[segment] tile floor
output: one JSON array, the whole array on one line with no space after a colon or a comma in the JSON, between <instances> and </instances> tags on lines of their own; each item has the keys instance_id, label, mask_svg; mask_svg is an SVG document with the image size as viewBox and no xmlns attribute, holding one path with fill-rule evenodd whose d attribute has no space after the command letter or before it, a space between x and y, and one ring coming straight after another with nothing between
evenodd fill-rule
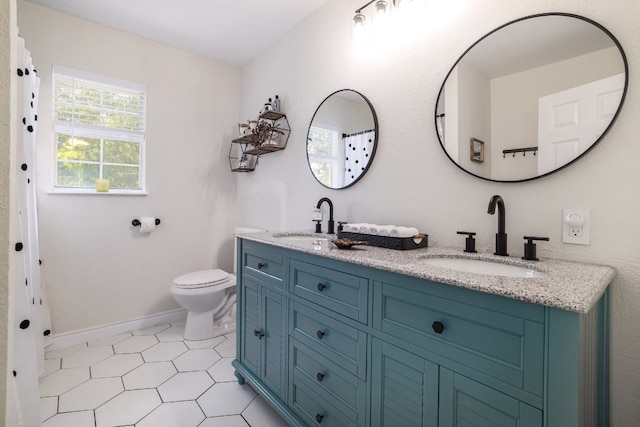
<instances>
[{"instance_id":1,"label":"tile floor","mask_svg":"<svg viewBox=\"0 0 640 427\"><path fill-rule=\"evenodd\" d=\"M43 427L227 427L283 427L287 425L248 385L238 385L231 362L235 356L235 333L203 341L183 341L184 322L157 326L143 330L129 332L97 341L46 352L46 371L40 380L40 413Z\"/></svg>"}]
</instances>

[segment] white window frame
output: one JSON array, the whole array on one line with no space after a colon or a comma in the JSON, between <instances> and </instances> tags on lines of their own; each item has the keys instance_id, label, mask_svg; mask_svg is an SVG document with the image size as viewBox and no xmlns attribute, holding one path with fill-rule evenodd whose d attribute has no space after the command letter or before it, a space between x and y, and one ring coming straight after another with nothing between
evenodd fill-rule
<instances>
[{"instance_id":1,"label":"white window frame","mask_svg":"<svg viewBox=\"0 0 640 427\"><path fill-rule=\"evenodd\" d=\"M52 105L53 113L53 159L54 163L53 172L53 190L49 193L58 194L89 194L112 195L147 195L146 184L146 86L142 84L113 78L101 75L59 66L54 66L52 76L52 91L53 101ZM111 189L107 192L96 192L95 187L70 187L57 185L58 162L57 133L63 133L94 138L120 140L139 143L139 189ZM131 131L84 125L75 126L75 124L56 120L56 78L57 74L76 79L87 80L101 85L112 86L141 92L144 97L141 114L144 125L142 131ZM104 165L118 165L114 163L103 162L103 147L101 147L101 153L99 162L86 162L90 163L99 164L101 178Z\"/></svg>"},{"instance_id":2,"label":"white window frame","mask_svg":"<svg viewBox=\"0 0 640 427\"><path fill-rule=\"evenodd\" d=\"M320 124L315 124L311 127L331 133L332 150L332 155L328 156L313 154L309 154L309 162L315 162L329 164L331 168L331 187L342 187L344 180L344 156L340 156L340 152L344 152L344 149L340 149L341 140L340 137L340 131L335 126Z\"/></svg>"}]
</instances>

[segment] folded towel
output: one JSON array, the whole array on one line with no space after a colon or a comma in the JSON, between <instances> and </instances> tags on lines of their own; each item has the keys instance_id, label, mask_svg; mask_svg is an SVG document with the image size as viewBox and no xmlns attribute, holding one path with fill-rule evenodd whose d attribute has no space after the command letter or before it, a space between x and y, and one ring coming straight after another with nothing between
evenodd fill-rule
<instances>
[{"instance_id":1,"label":"folded towel","mask_svg":"<svg viewBox=\"0 0 640 427\"><path fill-rule=\"evenodd\" d=\"M361 223L358 232L362 234L369 234L369 231L372 224L365 223Z\"/></svg>"},{"instance_id":2,"label":"folded towel","mask_svg":"<svg viewBox=\"0 0 640 427\"><path fill-rule=\"evenodd\" d=\"M399 227L392 228L389 235L392 237L397 237L401 238L412 237L419 234L419 230L416 228L412 227L408 227L398 226Z\"/></svg>"},{"instance_id":3,"label":"folded towel","mask_svg":"<svg viewBox=\"0 0 640 427\"><path fill-rule=\"evenodd\" d=\"M343 226L343 230L346 232L350 232L355 233L359 232L360 226L363 224L357 223L348 223Z\"/></svg>"},{"instance_id":4,"label":"folded towel","mask_svg":"<svg viewBox=\"0 0 640 427\"><path fill-rule=\"evenodd\" d=\"M370 234L374 235L385 236L389 236L390 234L391 229L395 228L397 226L393 225L375 225L371 227L370 228Z\"/></svg>"}]
</instances>

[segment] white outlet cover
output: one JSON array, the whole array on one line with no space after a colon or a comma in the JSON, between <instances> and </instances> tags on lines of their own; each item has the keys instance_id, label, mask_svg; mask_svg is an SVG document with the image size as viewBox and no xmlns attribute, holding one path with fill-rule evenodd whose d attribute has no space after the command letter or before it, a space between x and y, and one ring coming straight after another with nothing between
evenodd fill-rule
<instances>
[{"instance_id":1,"label":"white outlet cover","mask_svg":"<svg viewBox=\"0 0 640 427\"><path fill-rule=\"evenodd\" d=\"M563 243L589 245L590 243L590 213L588 209L563 209Z\"/></svg>"}]
</instances>

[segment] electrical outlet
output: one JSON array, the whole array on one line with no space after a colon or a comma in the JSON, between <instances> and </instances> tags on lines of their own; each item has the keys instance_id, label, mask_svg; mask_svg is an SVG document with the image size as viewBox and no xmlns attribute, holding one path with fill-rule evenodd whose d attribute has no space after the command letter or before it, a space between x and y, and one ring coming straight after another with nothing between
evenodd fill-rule
<instances>
[{"instance_id":1,"label":"electrical outlet","mask_svg":"<svg viewBox=\"0 0 640 427\"><path fill-rule=\"evenodd\" d=\"M585 209L563 209L563 243L588 245L590 242L590 217L589 210Z\"/></svg>"}]
</instances>

